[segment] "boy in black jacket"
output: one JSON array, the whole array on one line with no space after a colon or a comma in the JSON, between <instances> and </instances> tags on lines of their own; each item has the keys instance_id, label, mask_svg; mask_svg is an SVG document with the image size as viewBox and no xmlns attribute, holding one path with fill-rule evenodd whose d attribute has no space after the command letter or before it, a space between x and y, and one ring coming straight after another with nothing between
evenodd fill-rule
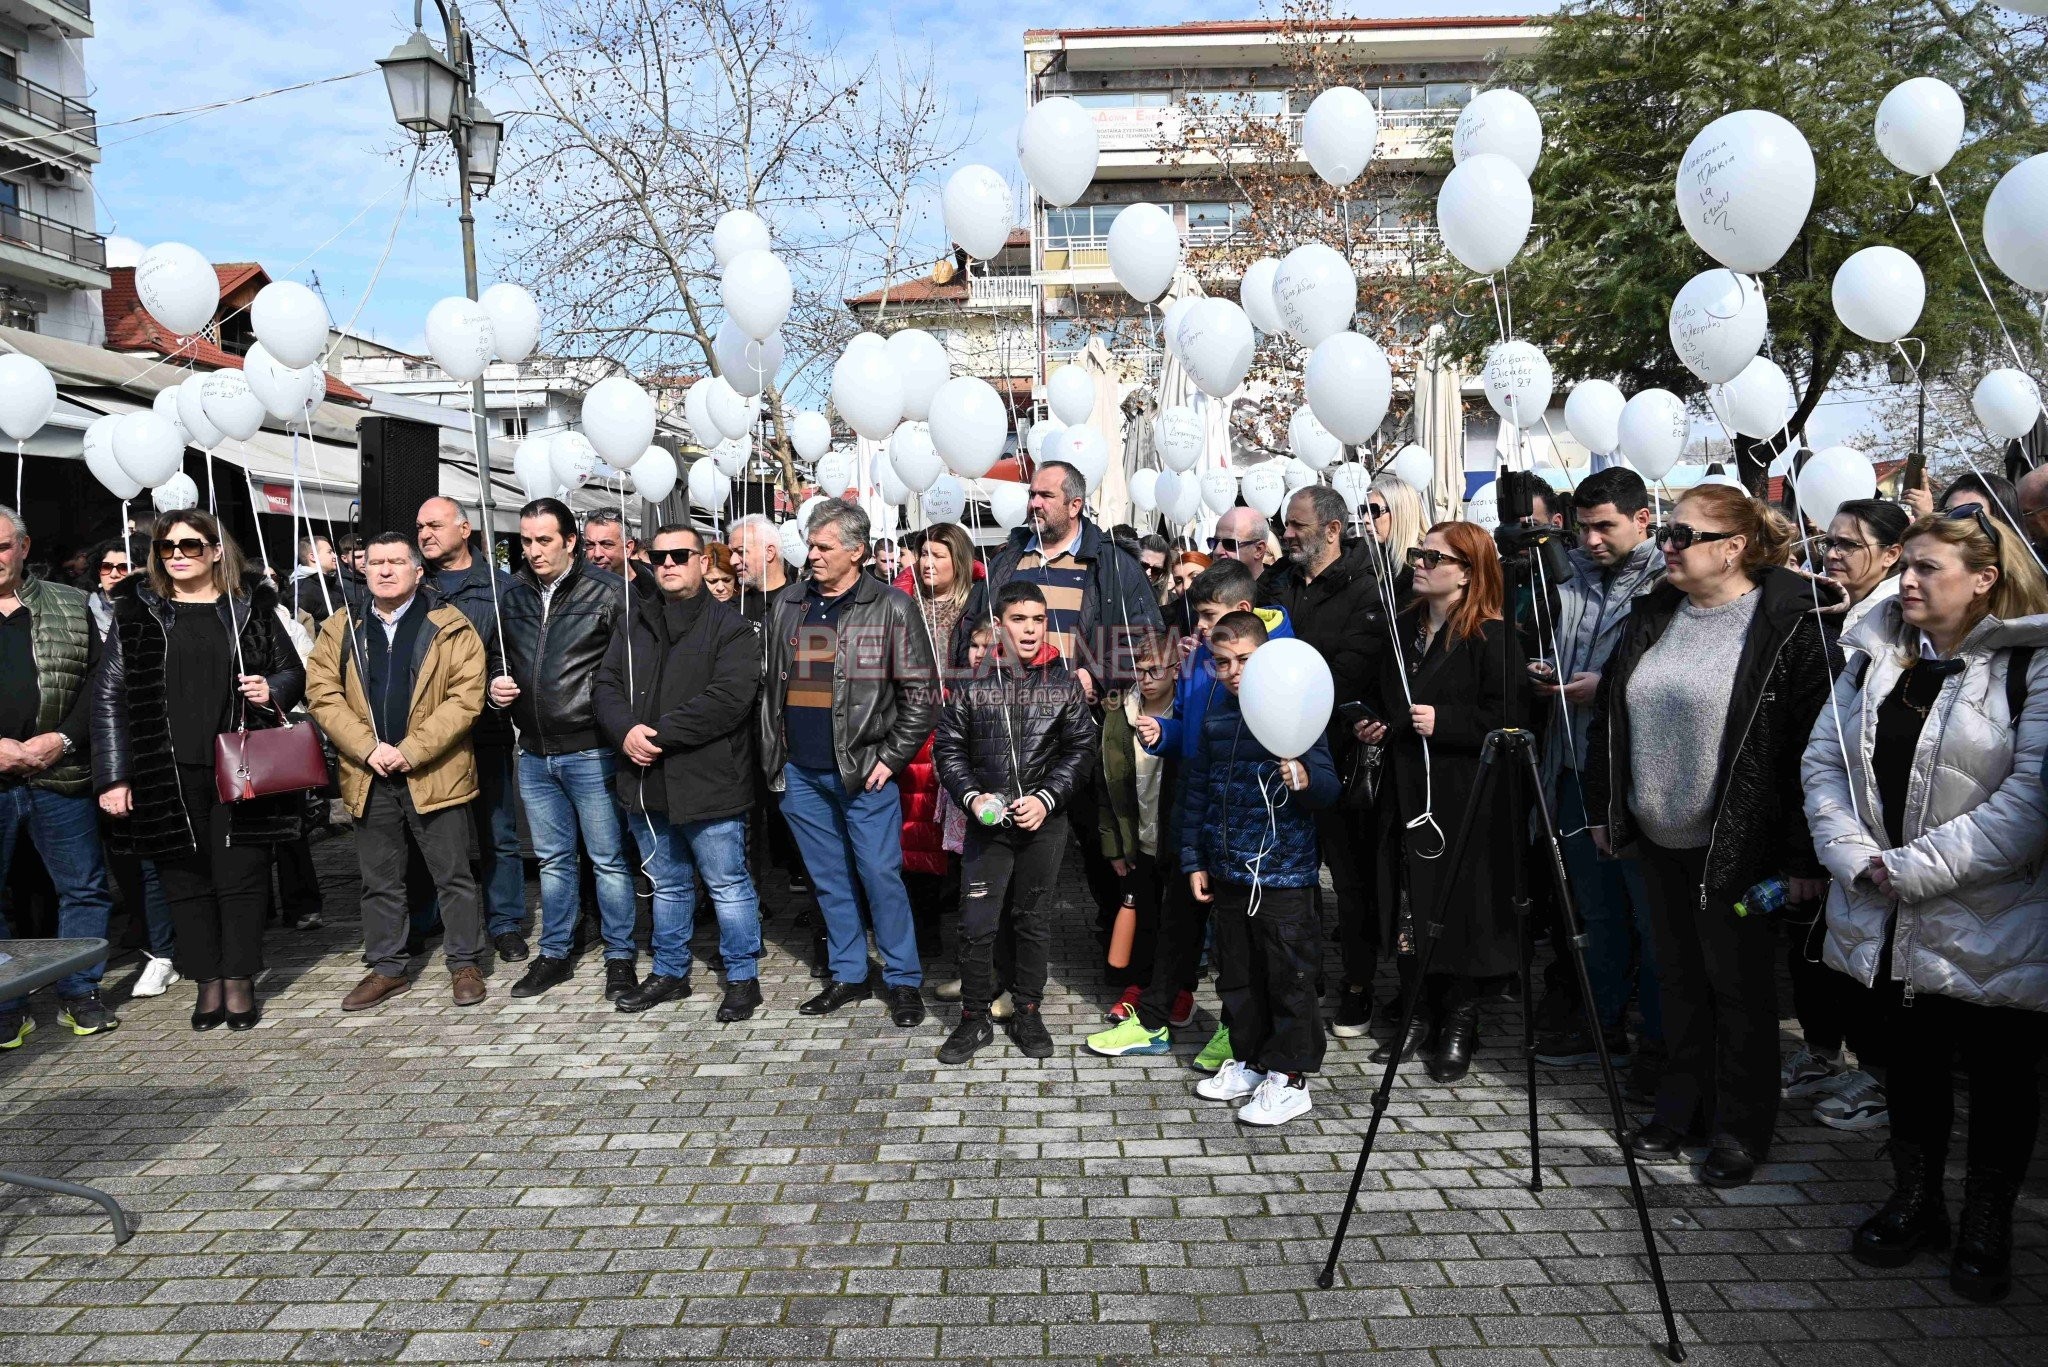
<instances>
[{"instance_id":1,"label":"boy in black jacket","mask_svg":"<svg viewBox=\"0 0 2048 1367\"><path fill-rule=\"evenodd\" d=\"M992 950L1007 891L1016 886L1011 908L1017 946L1011 990L1016 1009L1006 1024L1015 1045L1030 1058L1051 1057L1054 1044L1039 1016L1050 938L1045 916L1067 838L1066 808L1089 777L1098 744L1097 726L1076 678L1046 639L1046 601L1037 584L1019 579L1003 585L994 602L1001 633L997 649L974 678L954 690L941 714L932 745L939 780L969 815L963 859L960 964L962 979L962 1020L937 1053L942 1064L963 1064L994 1038L988 1009L996 994Z\"/></svg>"}]
</instances>

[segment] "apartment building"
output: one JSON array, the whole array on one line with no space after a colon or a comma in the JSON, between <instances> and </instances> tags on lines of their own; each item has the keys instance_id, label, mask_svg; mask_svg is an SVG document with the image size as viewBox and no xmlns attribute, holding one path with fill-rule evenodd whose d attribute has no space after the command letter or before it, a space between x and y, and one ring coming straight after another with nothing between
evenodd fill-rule
<instances>
[{"instance_id":1,"label":"apartment building","mask_svg":"<svg viewBox=\"0 0 2048 1367\"><path fill-rule=\"evenodd\" d=\"M109 286L105 238L96 231L91 176L101 157L96 128L98 115L88 103L83 43L94 35L90 0L0 0L0 324L90 345L104 341L98 294Z\"/></svg>"}]
</instances>

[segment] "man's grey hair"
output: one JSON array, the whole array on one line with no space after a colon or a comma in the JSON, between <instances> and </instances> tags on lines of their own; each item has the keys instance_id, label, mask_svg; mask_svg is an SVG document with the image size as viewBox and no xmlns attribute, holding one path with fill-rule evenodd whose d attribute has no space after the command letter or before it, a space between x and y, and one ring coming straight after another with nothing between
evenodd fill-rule
<instances>
[{"instance_id":1,"label":"man's grey hair","mask_svg":"<svg viewBox=\"0 0 2048 1367\"><path fill-rule=\"evenodd\" d=\"M30 532L21 514L10 506L0 503L0 520L8 523L16 536L26 539L30 537Z\"/></svg>"},{"instance_id":2,"label":"man's grey hair","mask_svg":"<svg viewBox=\"0 0 2048 1367\"><path fill-rule=\"evenodd\" d=\"M605 525L615 525L621 528L622 534L626 529L622 518L618 511L609 509L598 509L585 516L583 526L585 531L594 526Z\"/></svg>"},{"instance_id":3,"label":"man's grey hair","mask_svg":"<svg viewBox=\"0 0 2048 1367\"><path fill-rule=\"evenodd\" d=\"M1305 486L1295 492L1290 501L1306 500L1319 530L1325 525L1331 522L1348 525L1350 510L1344 499L1333 487L1316 484Z\"/></svg>"},{"instance_id":4,"label":"man's grey hair","mask_svg":"<svg viewBox=\"0 0 2048 1367\"><path fill-rule=\"evenodd\" d=\"M771 546L778 543L779 532L773 521L763 514L749 514L730 522L727 532L728 544L736 542L743 533L756 530Z\"/></svg>"},{"instance_id":5,"label":"man's grey hair","mask_svg":"<svg viewBox=\"0 0 2048 1367\"><path fill-rule=\"evenodd\" d=\"M1087 492L1086 478L1078 468L1068 462L1053 460L1039 463L1039 471L1059 471L1061 475L1063 497L1069 500L1085 499Z\"/></svg>"},{"instance_id":6,"label":"man's grey hair","mask_svg":"<svg viewBox=\"0 0 2048 1367\"><path fill-rule=\"evenodd\" d=\"M835 529L843 548L866 551L869 542L871 526L867 513L857 504L845 499L831 499L820 504L813 512L806 528L807 535L827 526Z\"/></svg>"}]
</instances>

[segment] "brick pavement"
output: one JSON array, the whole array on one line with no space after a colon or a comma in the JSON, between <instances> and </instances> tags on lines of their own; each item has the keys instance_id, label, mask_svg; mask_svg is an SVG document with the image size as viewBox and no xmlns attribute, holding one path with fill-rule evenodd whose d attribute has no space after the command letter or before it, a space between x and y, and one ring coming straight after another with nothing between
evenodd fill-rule
<instances>
[{"instance_id":1,"label":"brick pavement","mask_svg":"<svg viewBox=\"0 0 2048 1367\"><path fill-rule=\"evenodd\" d=\"M538 1001L511 1002L502 971L485 1006L457 1013L437 962L412 992L350 1018L336 1004L357 976L352 848L346 838L319 848L334 926L307 936L273 933L264 1025L250 1036L188 1031L189 989L124 1007L119 1033L80 1041L47 1028L0 1064L0 1116L11 1166L106 1186L135 1214L141 1233L114 1252L102 1218L58 1197L0 1194L0 1362L1007 1361L1526 1364L1652 1363L1660 1333L1621 1167L1594 1117L1600 1092L1585 1072L1544 1075L1544 1192L1531 1196L1512 1014L1493 1013L1476 1073L1455 1090L1404 1081L1396 1093L1336 1290L1313 1288L1369 1108L1364 1042L1335 1046L1311 1116L1276 1133L1248 1133L1191 1093L1187 1062L1212 1023L1213 997L1170 1059L1099 1061L1077 1047L1103 1005L1077 879L1070 878L1046 1015L1062 1049L1037 1064L998 1044L965 1070L937 1067L938 1019L905 1036L873 1004L817 1022L792 1013L810 989L786 897L772 895L765 1015L731 1028L711 1021L715 990L642 1017L620 1017L601 1001L595 965ZM1995 1309L1959 1302L1931 1260L1882 1274L1845 1257L1846 1230L1886 1190L1876 1137L1808 1125L1794 1109L1757 1185L1716 1194L1679 1168L1652 1169L1651 1200L1691 1362L1748 1364L2048 1363L2048 1181L2038 1166L2022 1211L2018 1290Z\"/></svg>"}]
</instances>

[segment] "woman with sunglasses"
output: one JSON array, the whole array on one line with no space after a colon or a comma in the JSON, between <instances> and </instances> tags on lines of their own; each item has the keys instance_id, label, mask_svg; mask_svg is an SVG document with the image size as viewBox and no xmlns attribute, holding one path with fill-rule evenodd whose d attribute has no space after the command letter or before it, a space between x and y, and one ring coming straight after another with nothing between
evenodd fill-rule
<instances>
[{"instance_id":1,"label":"woman with sunglasses","mask_svg":"<svg viewBox=\"0 0 2048 1367\"><path fill-rule=\"evenodd\" d=\"M1968 1083L1969 1127L1964 1193L1950 1266L1951 1287L1973 1302L1997 1301L2010 1287L2012 1209L2040 1129L2039 1065L2048 1031L2048 869L2041 856L2048 819L2041 771L2048 738L2048 587L2016 532L1981 507L1961 506L1914 523L1905 537L1899 591L1842 638L1850 662L1835 692L1846 746L1825 717L1804 750L1805 808L1820 855L1834 879L1827 909L1825 963L1877 991L1887 1059L1894 1194L1854 1235L1852 1254L1866 1264L1892 1269L1951 1240L1942 1178L1954 1120L1952 1060L1960 1052Z\"/></svg>"},{"instance_id":2,"label":"woman with sunglasses","mask_svg":"<svg viewBox=\"0 0 2048 1367\"><path fill-rule=\"evenodd\" d=\"M1385 722L1359 722L1354 732L1364 744L1386 744L1393 769L1379 796L1378 848L1404 850L1396 868L1382 861L1381 938L1396 945L1404 995L1415 992L1414 953L1430 917L1444 906L1445 921L1409 1032L1399 1043L1403 1056L1421 1050L1433 1079L1452 1083L1466 1076L1475 1049L1482 983L1519 970L1521 933L1510 900L1509 871L1483 836L1470 842L1461 865L1449 867L1445 851L1479 778L1481 744L1488 731L1517 724L1524 661L1521 647L1503 620L1503 577L1497 551L1488 533L1469 521L1434 525L1404 559L1412 574L1414 604L1396 617L1394 630L1403 650L1382 652L1377 707ZM1497 783L1479 832L1512 830L1519 817L1510 808L1512 785ZM1402 925L1392 925L1404 883L1409 913ZM1372 1057L1383 1063L1396 1047L1392 1040ZM1435 815L1434 825L1415 826L1426 811Z\"/></svg>"},{"instance_id":3,"label":"woman with sunglasses","mask_svg":"<svg viewBox=\"0 0 2048 1367\"><path fill-rule=\"evenodd\" d=\"M175 923L177 971L198 986L192 1028L251 1030L261 1019L253 985L262 965L262 938L269 897L270 846L296 838L303 801L298 792L223 805L215 790L214 738L245 723L252 730L274 727L303 694L304 668L276 616L277 596L259 577L245 576L241 554L212 517L196 509L161 515L153 527L148 574L133 576L114 592L115 619L94 685L94 765L101 809L115 819L115 840L155 865Z\"/></svg>"},{"instance_id":4,"label":"woman with sunglasses","mask_svg":"<svg viewBox=\"0 0 2048 1367\"><path fill-rule=\"evenodd\" d=\"M1792 532L1782 516L1737 488L1712 484L1687 491L1654 537L1666 560L1666 580L1636 602L1597 689L1584 785L1589 834L1602 854L1635 853L1645 876L1668 1054L1652 1118L1628 1138L1638 1159L1670 1159L1696 1139L1709 1143L1701 1180L1718 1188L1744 1185L1770 1150L1779 1099L1776 933L1769 916L1737 912L1753 888L1786 878L1788 903L1812 901L1825 889L1798 798L1800 758L1830 685L1827 646L1810 581L1784 567Z\"/></svg>"},{"instance_id":5,"label":"woman with sunglasses","mask_svg":"<svg viewBox=\"0 0 2048 1367\"><path fill-rule=\"evenodd\" d=\"M1414 488L1390 473L1373 481L1361 511L1368 524L1367 530L1386 550L1385 560L1394 567L1397 580L1404 574L1408 552L1422 543L1428 523L1427 514L1420 496Z\"/></svg>"}]
</instances>

